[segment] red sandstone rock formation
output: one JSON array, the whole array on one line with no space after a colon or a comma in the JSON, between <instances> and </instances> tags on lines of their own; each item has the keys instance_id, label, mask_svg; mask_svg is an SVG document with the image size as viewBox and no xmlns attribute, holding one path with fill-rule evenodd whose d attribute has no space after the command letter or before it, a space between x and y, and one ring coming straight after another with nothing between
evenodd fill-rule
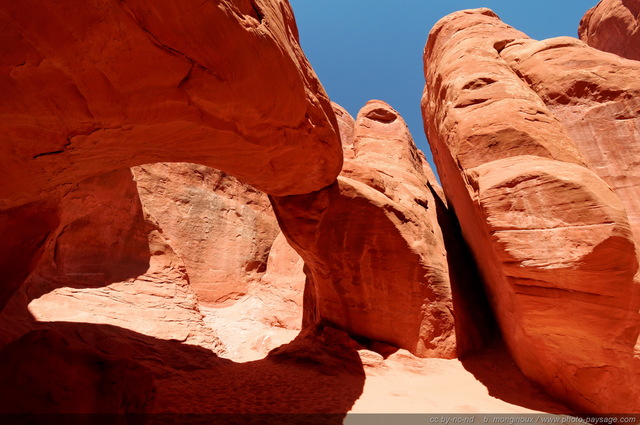
<instances>
[{"instance_id":1,"label":"red sandstone rock formation","mask_svg":"<svg viewBox=\"0 0 640 425\"><path fill-rule=\"evenodd\" d=\"M239 299L247 293L252 282L259 280L266 268L269 251L279 231L267 195L220 171L194 164L176 163L158 163L133 168L142 204L148 213L155 218L165 237L178 256L184 261L191 285L198 296L200 303L218 304Z\"/></svg>"},{"instance_id":2,"label":"red sandstone rock formation","mask_svg":"<svg viewBox=\"0 0 640 425\"><path fill-rule=\"evenodd\" d=\"M621 108L637 123L637 113L623 92L636 84L612 75L619 65L624 71L636 65L592 50L566 38L537 43L508 26L487 8L454 13L438 22L430 34L425 50L425 73L427 82L422 106L425 126L445 192L461 223L463 234L471 247L487 285L493 306L509 349L524 374L542 384L547 390L584 410L600 412L637 411L640 388L638 336L640 330L636 247L629 218L638 213L632 196L617 195L598 175L604 165L583 154L580 141L607 128L631 131L627 124L611 124L611 111ZM581 66L575 70L569 63L569 56L598 70L595 86ZM559 116L564 122L573 121L568 130L558 121ZM600 117L595 121L587 120L589 113ZM602 149L617 148L600 142ZM561 109L565 116L553 115ZM600 67L594 64L600 54Z\"/></svg>"},{"instance_id":3,"label":"red sandstone rock formation","mask_svg":"<svg viewBox=\"0 0 640 425\"><path fill-rule=\"evenodd\" d=\"M270 248L266 271L262 277L258 287L256 293L265 304L261 318L262 322L271 327L278 327L295 330L301 330L302 320L303 294L305 283L304 262L298 253L291 247L281 232L275 240Z\"/></svg>"},{"instance_id":4,"label":"red sandstone rock formation","mask_svg":"<svg viewBox=\"0 0 640 425\"><path fill-rule=\"evenodd\" d=\"M64 198L59 207L62 222L48 240L41 262L0 319L0 323L13 330L5 333L1 339L5 343L37 327L31 316L40 322L65 321L88 323L108 323L156 337L194 341L209 336L200 345L214 347L219 355L240 360L263 358L270 350L293 339L301 326L304 277L301 258L290 248L282 235L276 240L277 224L266 195L228 175L204 166L182 163L159 163L134 168L135 183L129 170L123 170L87 180ZM164 243L168 255L160 256L160 248L146 241L153 235ZM203 327L205 323L218 334L224 346L211 340L212 331ZM164 273L177 265L181 269L179 274ZM221 300L241 301L231 308ZM152 256L157 259L152 267L148 259ZM23 326L13 327L11 322L20 322Z\"/></svg>"},{"instance_id":5,"label":"red sandstone rock formation","mask_svg":"<svg viewBox=\"0 0 640 425\"><path fill-rule=\"evenodd\" d=\"M585 14L580 23L578 31L580 39L584 41L591 46L604 51L613 53L629 59L640 60L640 0L603 0Z\"/></svg>"},{"instance_id":6,"label":"red sandstone rock formation","mask_svg":"<svg viewBox=\"0 0 640 425\"><path fill-rule=\"evenodd\" d=\"M283 195L307 193L332 183L341 168L342 155L330 103L299 46L297 30L289 4L283 0L256 0L237 2L106 0L91 3L70 1L52 3L3 1L0 17L3 28L0 44L5 47L0 58L1 125L0 162L4 178L0 190L0 210L67 192L72 185L88 177L124 167L164 161L194 162L223 170L268 193Z\"/></svg>"},{"instance_id":7,"label":"red sandstone rock formation","mask_svg":"<svg viewBox=\"0 0 640 425\"><path fill-rule=\"evenodd\" d=\"M359 112L356 122L342 109L335 105L343 137L354 133L354 141L343 140L346 161L343 172L334 185L313 194L271 198L284 233L303 258L308 269L305 293L305 326L328 322L359 336L389 343L425 357L453 357L456 349L453 314L463 323L464 311L454 312L445 239L440 227L438 214L444 205L437 195L437 182L430 180L429 166L415 146L404 121L390 106L380 101L371 101ZM463 351L474 344L465 342ZM462 339L474 340L468 335Z\"/></svg>"},{"instance_id":8,"label":"red sandstone rock formation","mask_svg":"<svg viewBox=\"0 0 640 425\"><path fill-rule=\"evenodd\" d=\"M184 270L206 316L205 322L220 335L226 346L217 352L233 359L255 359L263 357L268 351L293 338L301 325L302 295L305 279L302 270L302 260L287 244L283 236L273 244L275 223L264 195L220 172L194 164L158 163L134 168L137 190L128 197L140 196L141 206L158 227L167 243L184 264ZM385 115L395 127L377 125L368 118L354 127L354 120L337 105L346 152L354 159L344 171L346 175L381 188L389 199L394 199L419 213L428 208L431 214L421 214L438 233L438 260L442 262L441 290L448 291L449 281L443 236L440 229L443 202L433 196L438 185L426 176L433 175L420 152L415 148L405 124L389 106L381 102L371 102L367 107L371 116ZM120 307L112 299L124 297L116 280L99 293L109 300L87 309L73 303L96 295L87 290L60 290L31 302L30 308L39 320L67 320L71 317L84 317L87 323L102 315L112 315L108 310L125 311L128 305ZM96 210L96 206L63 204L62 208L72 215L82 211L86 228L105 228L100 220L117 220L122 225L136 216ZM111 245L109 233L95 240L96 252L83 252L90 260L83 270L87 275L117 266L117 261L107 260L104 267L98 268L91 262ZM73 192L73 199L111 200L117 206L118 194L127 192L112 182L116 191L106 193L90 185L81 193ZM383 257L370 273L354 277L367 285L379 274L389 282L397 271L380 272L390 268ZM478 338L470 332L458 332L460 352L479 346ZM440 348L434 343L430 351L423 350L422 355L453 355L453 342L444 342ZM113 324L155 336L165 335L153 329L136 327L113 317ZM421 260L410 261L411 266L426 273L435 261L424 253ZM383 250L385 257L395 246L385 246L387 241L376 242L375 237L365 249ZM214 308L215 302L230 298L233 294L238 303L232 307ZM146 244L142 242L128 255L132 258L146 254ZM151 289L142 278L130 290L144 293ZM424 239L420 219L413 219L417 230L413 240ZM352 270L337 261L334 273L349 274ZM84 234L76 235L71 233L72 242L65 245L79 247ZM259 280L266 266L263 258L271 248L268 272ZM359 335L380 340L366 328ZM55 274L47 269L41 272L43 281ZM455 307L457 320L463 323L465 315ZM453 309L449 294L443 312ZM139 230L132 224L127 232L133 234ZM318 301L323 307L336 299ZM367 221L362 219L362 233L366 232ZM396 262L401 270L402 264L400 251ZM407 282L411 282L413 270L409 268ZM130 183L131 177L126 172L123 180ZM374 304L376 295L365 295ZM374 330L380 319L371 319ZM377 214L374 207L363 214ZM70 259L68 263L72 265L81 262ZM167 321L176 318L169 313ZM450 327L446 338L452 337ZM341 253L336 256L354 255ZM64 239L56 234L53 238Z\"/></svg>"},{"instance_id":9,"label":"red sandstone rock formation","mask_svg":"<svg viewBox=\"0 0 640 425\"><path fill-rule=\"evenodd\" d=\"M637 245L640 241L640 106L640 62L627 60L596 50L573 38L562 37L543 41L524 40L511 43L500 54L513 70L525 80L553 114L559 120L578 148L589 168L612 188L624 204ZM576 70L573 64L580 60L580 68Z\"/></svg>"},{"instance_id":10,"label":"red sandstone rock formation","mask_svg":"<svg viewBox=\"0 0 640 425\"><path fill-rule=\"evenodd\" d=\"M301 257L290 246L281 232L270 247L266 271L258 281L250 282L247 294L232 305L214 308L200 305L200 309L205 315L204 320L215 332L224 345L224 350L219 353L226 358L245 361L262 359L272 350L289 342L297 336L302 327L303 293L305 285L304 263Z\"/></svg>"},{"instance_id":11,"label":"red sandstone rock formation","mask_svg":"<svg viewBox=\"0 0 640 425\"><path fill-rule=\"evenodd\" d=\"M34 329L42 328L39 322L59 321L113 325L159 338L183 341L222 350L213 331L206 326L198 309L198 300L188 281L187 270L182 260L169 245L157 223L144 211L130 169L123 169L85 180L63 198L58 207L59 224L44 243L40 260L18 291L10 300L0 315L0 347Z\"/></svg>"},{"instance_id":12,"label":"red sandstone rock formation","mask_svg":"<svg viewBox=\"0 0 640 425\"><path fill-rule=\"evenodd\" d=\"M158 2L101 0L97 3L60 2L44 5L34 2L4 2L0 19L5 27L0 42L5 48L0 56L1 124L0 163L3 173L0 189L0 228L5 242L0 250L1 264L11 270L0 283L0 310L36 267L47 242L67 237L53 234L70 211L58 204L71 194L79 182L129 166L161 161L189 161L216 166L269 193L281 195L310 192L334 182L343 160L331 105L299 47L296 27L289 4L281 0L210 3L175 1ZM100 223L106 231L84 245L68 243L66 266L75 267L103 267L97 273L114 273L112 254L96 247L118 240L127 232L110 236L110 217L102 217ZM130 259L124 246L113 252L132 263L116 269L143 274L146 252L136 249ZM93 231L87 223L77 222L73 225ZM143 239L134 238L117 244L138 243Z\"/></svg>"},{"instance_id":13,"label":"red sandstone rock formation","mask_svg":"<svg viewBox=\"0 0 640 425\"><path fill-rule=\"evenodd\" d=\"M476 275L464 271L472 268L473 261L464 255L443 203L436 193L441 191L423 155L417 150L403 121L392 108L380 101L372 101L363 109L357 122L340 106L334 104L347 161L342 174L346 182L360 181L383 192L388 200L396 199L400 215L413 214L414 235L409 234L401 221L393 228L384 220L371 222L372 218L384 214L383 207L369 199L385 199L377 192L362 188L365 208L345 197L341 204L328 207L336 212L336 219L326 221L317 233L327 235L324 243L305 247L307 256L316 256L324 259L322 264L311 263L307 272L309 276L306 301L307 319L320 311L324 316L306 322L305 333L312 332L317 323L327 321L344 327L358 335L376 340L394 338L394 332L386 327L384 317L371 316L369 311L391 311L400 317L406 314L400 303L411 305L411 295L401 296L403 288L420 283L411 276L432 273L430 267L441 267L437 290L447 291L450 279L454 281L453 290L457 297L442 295L444 308L453 310L456 320L456 343L459 354L476 349L482 345L482 330L487 327L477 288L479 283ZM246 296L233 306L221 309L204 308L207 323L218 332L226 347L224 355L236 359L256 359L296 335L285 330L301 330L302 294L305 282L302 260L281 235L271 248L267 270L258 285L252 285ZM328 285L335 276L350 292L344 301L339 289L313 298L309 293L315 289L314 270L326 276L320 285ZM420 354L450 357L454 351L451 318L447 315L449 328L441 346L434 343L430 350L421 348ZM437 258L422 247L421 256L412 257L407 245L420 246L430 225L436 234ZM364 252L378 252L378 257L367 262L368 269L362 270L357 260ZM425 317L438 309L438 305L429 307L423 319L423 327L438 326L437 320ZM360 292L351 288L350 280L363 288ZM406 315L401 320L419 322L414 316ZM349 303L337 313L334 304ZM339 217L350 217L346 224L339 224ZM368 117L388 117L383 123ZM384 295L384 290L398 293L393 296ZM303 218L308 212L303 208L300 212ZM403 272L406 277L396 282ZM381 227L373 232L369 227ZM420 310L414 306L413 314ZM426 286L423 291L434 289Z\"/></svg>"},{"instance_id":14,"label":"red sandstone rock formation","mask_svg":"<svg viewBox=\"0 0 640 425\"><path fill-rule=\"evenodd\" d=\"M486 325L476 276L432 172L397 112L382 101L370 101L354 120L342 107L331 105L300 50L290 7L282 0L252 0L212 3L99 0L98 4L5 2L0 71L3 94L1 155L0 228L6 241L0 260L9 269L0 288L0 391L12 395L0 401L0 412L280 412L346 412L363 392L365 367L371 377L388 368L383 357L403 347L420 356L450 358L481 346ZM451 15L436 26L426 47L428 88L424 102L427 129L451 205L455 208L487 283L507 342L523 372L558 395L589 411L638 410L638 264L633 234L638 225L635 169L621 157L610 163L605 160L637 135L636 86L625 79L638 68L633 63L605 56L572 41L537 43L502 23L487 9ZM264 195L205 165L218 167L271 194L283 233L277 237ZM428 373L426 364L401 350L390 364ZM592 75L571 78L568 61L584 58ZM379 353L370 352L330 324L370 341ZM169 159L203 164L154 164L135 167L136 183L127 167ZM227 308L199 307L198 297L211 304L241 297ZM259 358L297 333L303 324L304 332L291 344ZM335 181L342 160L336 134L341 134L346 161L341 176ZM240 365L217 357L215 353L256 361ZM553 67L553 77L540 72L543 58ZM235 342L223 348L215 331ZM611 78L613 66L625 72Z\"/></svg>"},{"instance_id":15,"label":"red sandstone rock formation","mask_svg":"<svg viewBox=\"0 0 640 425\"><path fill-rule=\"evenodd\" d=\"M341 139L344 158L348 160L353 160L355 157L354 146L355 134L354 136L355 121L351 115L341 106L334 102L331 103L338 123L339 132Z\"/></svg>"}]
</instances>

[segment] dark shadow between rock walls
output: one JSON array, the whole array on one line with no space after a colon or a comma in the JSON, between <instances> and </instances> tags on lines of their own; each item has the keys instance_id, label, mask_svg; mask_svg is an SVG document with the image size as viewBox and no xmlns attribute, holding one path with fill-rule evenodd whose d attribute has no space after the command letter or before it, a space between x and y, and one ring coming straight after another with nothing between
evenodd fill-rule
<instances>
[{"instance_id":1,"label":"dark shadow between rock walls","mask_svg":"<svg viewBox=\"0 0 640 425\"><path fill-rule=\"evenodd\" d=\"M58 218L56 209L48 201L37 202L3 211L0 211L0 233L4 240L0 250L0 269L2 273L0 277L0 313L4 309L5 305L36 265L43 253L43 247L48 237L58 226Z\"/></svg>"},{"instance_id":2,"label":"dark shadow between rock walls","mask_svg":"<svg viewBox=\"0 0 640 425\"><path fill-rule=\"evenodd\" d=\"M474 259L463 238L457 218L452 210L448 209L434 189L429 186L435 200L438 222L443 232L449 269L454 310L457 351L459 357L464 357L469 354L476 352L489 345L499 334L499 330L485 291L482 280Z\"/></svg>"}]
</instances>

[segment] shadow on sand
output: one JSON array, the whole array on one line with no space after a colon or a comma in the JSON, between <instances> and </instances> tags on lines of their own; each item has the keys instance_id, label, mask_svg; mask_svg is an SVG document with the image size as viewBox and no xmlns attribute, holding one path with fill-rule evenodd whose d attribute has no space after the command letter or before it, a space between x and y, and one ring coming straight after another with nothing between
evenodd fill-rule
<instances>
[{"instance_id":1,"label":"shadow on sand","mask_svg":"<svg viewBox=\"0 0 640 425\"><path fill-rule=\"evenodd\" d=\"M571 410L547 394L542 387L536 384L524 376L517 366L500 337L496 337L490 345L481 351L460 359L465 369L474 375L488 390L491 396L512 404L536 411L557 414L570 414Z\"/></svg>"},{"instance_id":2,"label":"shadow on sand","mask_svg":"<svg viewBox=\"0 0 640 425\"><path fill-rule=\"evenodd\" d=\"M146 423L150 424L179 423L305 423L340 424L363 390L365 375L357 352L354 348L326 338L302 338L278 349L264 359L240 364L218 357L210 350L176 341L162 340L113 326L62 322L41 323L42 329L33 331L3 348L0 355L0 412L8 423L102 423ZM29 416L6 416L10 414L38 414Z\"/></svg>"}]
</instances>

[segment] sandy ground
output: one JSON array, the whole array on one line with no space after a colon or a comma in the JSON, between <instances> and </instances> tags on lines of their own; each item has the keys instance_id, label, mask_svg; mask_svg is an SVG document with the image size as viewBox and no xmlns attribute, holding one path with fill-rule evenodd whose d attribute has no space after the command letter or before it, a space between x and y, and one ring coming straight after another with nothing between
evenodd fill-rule
<instances>
[{"instance_id":1,"label":"sandy ground","mask_svg":"<svg viewBox=\"0 0 640 425\"><path fill-rule=\"evenodd\" d=\"M278 356L267 356L269 351L294 339L297 331L268 327L254 321L246 312L251 310L253 301L247 301L228 308L220 309L201 307L207 324L215 329L226 348L220 356L233 361L234 381L246 381L244 367L255 366L249 374L256 383L270 380L273 390L269 395L278 400L268 401L269 397L260 391L249 390L247 394L255 400L264 399L266 411L304 411L309 408L320 412L385 413L562 413L569 412L522 375L501 343L497 342L490 347L463 360L427 359L418 358L404 350L390 350L383 355L354 344L346 362L356 364L343 370L335 366L335 360L328 360L329 368L318 366L331 357L316 352L309 354L306 347L293 349L294 355L283 362ZM281 397L291 392L282 388L287 386L288 379L295 395L291 400ZM315 390L308 391L304 382L319 384ZM331 395L331 391L337 391L335 400ZM302 399L312 397L312 401Z\"/></svg>"},{"instance_id":2,"label":"sandy ground","mask_svg":"<svg viewBox=\"0 0 640 425\"><path fill-rule=\"evenodd\" d=\"M363 346L341 331L330 328L312 334L298 335L298 331L275 326L269 315L264 314L265 304L255 297L248 298L229 307L214 309L200 305L200 313L193 309L192 319L201 325L179 327L180 333L171 332L183 319L156 321L167 331L155 336L145 334L149 329L131 326L146 317L140 303L131 302L133 310L115 326L107 316L101 324L97 315L91 324L83 317L77 318L59 309L54 320L36 324L89 346L106 355L129 359L149 372L148 388L152 388L151 413L238 414L292 413L305 414L333 414L337 416L316 423L363 423L361 413L562 413L568 411L523 376L499 341L480 352L461 360L424 359L387 345ZM48 367L45 361L41 367L50 381L67 372ZM51 354L35 352L33 358L48 359ZM209 335L216 343L212 343L192 335ZM126 389L135 396L137 388Z\"/></svg>"},{"instance_id":3,"label":"sandy ground","mask_svg":"<svg viewBox=\"0 0 640 425\"><path fill-rule=\"evenodd\" d=\"M363 392L352 408L352 413L558 413L568 411L563 406L554 401L525 378L513 364L502 348L492 348L466 359L463 364L460 360L428 359L419 359L404 351L400 351L375 365L369 366L365 363L366 377ZM361 352L361 357L370 357L372 352Z\"/></svg>"}]
</instances>

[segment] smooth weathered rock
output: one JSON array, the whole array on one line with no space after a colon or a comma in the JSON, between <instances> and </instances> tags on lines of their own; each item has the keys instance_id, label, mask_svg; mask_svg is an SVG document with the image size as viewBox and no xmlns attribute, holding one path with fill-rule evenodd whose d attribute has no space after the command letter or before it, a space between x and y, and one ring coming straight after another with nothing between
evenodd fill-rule
<instances>
[{"instance_id":1,"label":"smooth weathered rock","mask_svg":"<svg viewBox=\"0 0 640 425\"><path fill-rule=\"evenodd\" d=\"M51 233L43 245L40 261L0 314L0 346L5 344L39 327L38 322L52 322L59 321L113 325L154 337L196 343L215 349L222 349L212 330L206 326L198 309L197 298L189 284L185 265L168 244L156 222L144 212L131 171L123 169L85 180L63 198L58 207L59 225Z\"/></svg>"},{"instance_id":2,"label":"smooth weathered rock","mask_svg":"<svg viewBox=\"0 0 640 425\"><path fill-rule=\"evenodd\" d=\"M524 40L511 43L500 53L507 62L530 86L567 131L583 156L589 168L606 182L620 198L624 205L635 237L636 245L640 244L640 108L640 62L627 60L591 48L580 41L569 37L562 37L542 41ZM574 65L578 60L580 64L579 70Z\"/></svg>"},{"instance_id":3,"label":"smooth weathered rock","mask_svg":"<svg viewBox=\"0 0 640 425\"><path fill-rule=\"evenodd\" d=\"M331 104L299 46L297 30L290 6L283 0L267 0L207 2L195 1L98 0L91 2L64 1L52 3L3 1L1 19L3 29L0 42L5 48L0 56L0 91L4 94L0 109L0 167L3 171L0 187L0 210L67 193L72 185L89 177L129 166L166 161L195 162L228 172L245 182L274 195L303 194L331 184L341 169L342 154Z\"/></svg>"},{"instance_id":4,"label":"smooth weathered rock","mask_svg":"<svg viewBox=\"0 0 640 425\"><path fill-rule=\"evenodd\" d=\"M271 246L266 271L256 288L256 293L265 303L264 312L261 319L263 323L269 326L295 330L301 329L302 317L303 295L305 283L304 262L298 253L291 247L281 232Z\"/></svg>"},{"instance_id":5,"label":"smooth weathered rock","mask_svg":"<svg viewBox=\"0 0 640 425\"><path fill-rule=\"evenodd\" d=\"M439 21L431 32L424 52L426 86L422 104L425 127L449 204L454 209L486 283L493 307L507 344L519 367L528 377L542 384L547 390L584 410L597 412L636 411L639 391L638 309L638 259L628 213L636 212L587 166L589 162L554 113L536 92L547 80L534 81L527 71L525 58L515 53L518 46L531 46L532 39L504 24L487 8L454 13ZM562 46L578 43L561 39L534 45L551 57L563 55ZM583 70L570 68L567 63L561 73L568 83L572 72L579 88ZM570 87L557 87L555 92L572 98ZM547 61L536 69L550 66ZM561 72L559 67L549 73Z\"/></svg>"},{"instance_id":6,"label":"smooth weathered rock","mask_svg":"<svg viewBox=\"0 0 640 425\"><path fill-rule=\"evenodd\" d=\"M402 320L412 324L406 334L438 332L439 321L449 320L441 348L435 341L429 348L413 348L423 355L452 356L456 348L458 355L476 349L483 343L482 331L486 326L480 295L471 287L459 288L459 282L474 280L477 289L479 282L476 276L465 271L473 268L472 259L464 255L451 225L444 236L439 228L450 221L444 204L435 193L441 191L423 155L417 150L401 117L388 104L372 100L362 111L357 122L339 105L333 104L338 119L345 157L344 181L358 185L354 190L363 202L359 204L343 194L349 190L341 187L331 207L331 215L317 233L324 236L323 241L312 244L305 240L306 255L316 259L307 266L307 294L305 331L323 321L329 321L361 336L408 345L409 336L394 339L394 331L375 316L367 320L369 309L383 310L383 314L394 314L392 323ZM226 344L225 357L247 360L260 358L269 350L296 335L288 330L300 330L304 282L303 261L280 235L271 247L267 269L259 284L251 286L246 296L229 308L203 308L208 322ZM315 272L323 273L320 285L328 285L334 277L351 293L342 301L340 289L315 295ZM411 216L411 225L404 226L401 218L391 223L383 208L397 208L396 214ZM412 298L417 291L423 291L422 297L442 298L442 306L422 307L426 301ZM438 235L429 241L436 247L419 248L430 228ZM430 277L437 274L436 288L419 284ZM450 309L455 316L457 341L454 347L451 317ZM448 291L451 278L458 296L453 302ZM374 256L362 267L359 257L371 255L366 251L374 251ZM395 291L404 296L389 297L384 291ZM285 214L280 216L287 227L291 218ZM428 318L434 312L446 318ZM433 265L442 269L435 272L428 269ZM442 292L435 295L425 295L426 291ZM319 196L325 196L331 191L323 190ZM304 206L299 214L308 214ZM371 187L358 184L358 179ZM342 302L342 311L335 311Z\"/></svg>"},{"instance_id":7,"label":"smooth weathered rock","mask_svg":"<svg viewBox=\"0 0 640 425\"><path fill-rule=\"evenodd\" d=\"M268 255L279 229L266 194L255 189L222 172L201 165L182 163L160 163L134 167L133 171L143 206L157 221L163 235L176 253L184 262L191 286L198 296L200 302L208 305L223 304L227 301L234 301L247 294L252 282L259 280L266 269Z\"/></svg>"},{"instance_id":8,"label":"smooth weathered rock","mask_svg":"<svg viewBox=\"0 0 640 425\"><path fill-rule=\"evenodd\" d=\"M80 5L65 1L42 6L36 2L5 2L0 18L6 30L0 37L5 48L0 56L0 88L4 95L0 110L0 165L3 171L0 187L0 226L4 236L3 261L12 271L3 275L0 292L0 307L12 298L4 340L29 330L29 315L23 310L37 291L39 309L60 302L74 304L54 309L51 317L61 319L78 314L88 321L97 320L94 313L111 307L104 299L113 295L133 310L138 296L135 279L146 280L157 299L142 313L122 308L116 322L158 336L183 339L190 335L190 324L202 325L181 259L171 250L154 220L142 219L132 200L131 183L112 176L125 167L161 161L190 161L223 169L267 192L281 195L305 193L333 183L342 163L337 126L329 101L300 49L296 27L289 4L281 0L213 3L164 1L160 2L98 0ZM99 293L95 305L75 297L78 285L113 285L119 286ZM160 312L161 299L172 296L172 290L179 299L177 310L168 314ZM123 193L104 191L110 183ZM86 307L79 314L73 308L80 303ZM113 205L100 206L109 199ZM80 183L82 196L75 191Z\"/></svg>"},{"instance_id":9,"label":"smooth weathered rock","mask_svg":"<svg viewBox=\"0 0 640 425\"><path fill-rule=\"evenodd\" d=\"M338 127L341 140L344 157L346 159L355 159L354 145L355 135L354 136L355 126L355 120L343 107L332 101L332 107L338 123Z\"/></svg>"},{"instance_id":10,"label":"smooth weathered rock","mask_svg":"<svg viewBox=\"0 0 640 425\"><path fill-rule=\"evenodd\" d=\"M531 40L516 41L506 46L501 55L518 74L527 82L567 131L585 159L590 170L604 180L619 198L627 216L635 242L635 249L625 249L623 254L619 241L609 240L609 249L594 250L593 257L612 266L624 258L632 257L640 245L640 128L640 63L596 50L575 39L563 37L538 42ZM608 270L609 275L598 277L600 290L594 291L591 285L586 285L585 290L606 296L611 293L619 299L611 302L595 301L627 310L626 314L603 308L598 314L602 316L603 327L610 320L617 320L620 335L615 338L616 348L604 370L620 368L621 372L610 372L600 385L617 388L606 404L638 409L633 403L640 395L640 275L629 278L638 269L630 262L626 270L620 266ZM576 234L577 246L574 253L596 234L595 230L582 235ZM615 380L624 375L628 375L625 382L616 384ZM580 62L580 69L574 69L576 61ZM579 377L586 384L590 378ZM588 349L588 343L584 342L584 350Z\"/></svg>"},{"instance_id":11,"label":"smooth weathered rock","mask_svg":"<svg viewBox=\"0 0 640 425\"><path fill-rule=\"evenodd\" d=\"M343 112L341 134L350 134L353 125L354 142L343 141L346 160L342 174L332 186L312 194L286 197L272 197L272 202L284 234L304 260L307 268L307 285L305 289L305 326L328 322L353 334L405 348L420 356L451 357L455 356L454 314L464 315L462 311L453 313L448 260L443 234L440 229L438 211L444 204L436 200L435 181L430 181L425 169L428 165L415 146L404 121L390 106L380 101L370 101L359 113L355 125Z\"/></svg>"},{"instance_id":12,"label":"smooth weathered rock","mask_svg":"<svg viewBox=\"0 0 640 425\"><path fill-rule=\"evenodd\" d=\"M580 23L578 30L579 37L588 44L597 49L616 54L629 59L640 60L640 0L603 0L585 14Z\"/></svg>"}]
</instances>

